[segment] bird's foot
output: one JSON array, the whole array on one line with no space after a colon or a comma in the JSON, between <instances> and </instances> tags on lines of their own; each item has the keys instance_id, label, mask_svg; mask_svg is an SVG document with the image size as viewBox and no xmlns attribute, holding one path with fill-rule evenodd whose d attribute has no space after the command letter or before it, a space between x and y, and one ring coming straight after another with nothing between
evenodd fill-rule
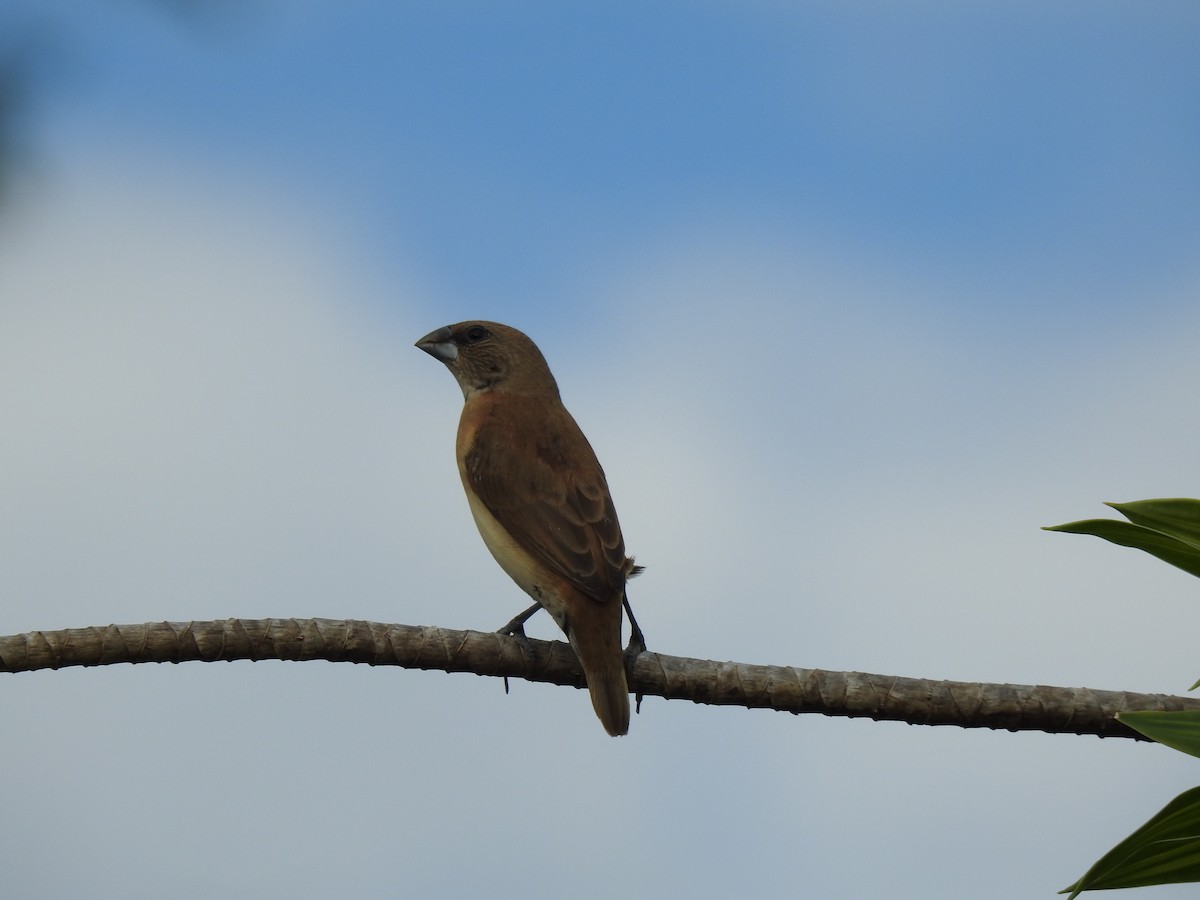
<instances>
[{"instance_id":1,"label":"bird's foot","mask_svg":"<svg viewBox=\"0 0 1200 900\"><path fill-rule=\"evenodd\" d=\"M628 644L624 652L624 661L627 679L631 681L633 670L639 656L648 650L644 635L633 614L626 596L622 601L630 622L631 632ZM643 695L639 690L635 695L635 713L639 715Z\"/></svg>"},{"instance_id":2,"label":"bird's foot","mask_svg":"<svg viewBox=\"0 0 1200 900\"><path fill-rule=\"evenodd\" d=\"M528 656L532 649L530 642L524 630L524 624L532 615L542 608L540 603L536 603L520 613L496 631L496 633L508 635L516 638L522 649L523 654ZM509 683L506 675L503 679L505 693L509 694Z\"/></svg>"},{"instance_id":3,"label":"bird's foot","mask_svg":"<svg viewBox=\"0 0 1200 900\"><path fill-rule=\"evenodd\" d=\"M647 650L647 646L644 635L633 614L632 610L626 595L623 599L623 604L630 623L631 631L629 642L626 649L626 654L630 655L634 658Z\"/></svg>"},{"instance_id":4,"label":"bird's foot","mask_svg":"<svg viewBox=\"0 0 1200 900\"><path fill-rule=\"evenodd\" d=\"M640 629L635 626L632 631L625 652L636 657L647 650L647 646L644 635Z\"/></svg>"},{"instance_id":5,"label":"bird's foot","mask_svg":"<svg viewBox=\"0 0 1200 900\"><path fill-rule=\"evenodd\" d=\"M504 625L497 629L497 633L511 635L525 641L528 640L524 631L524 625L526 621L542 607L540 603L535 603L530 607L517 615Z\"/></svg>"},{"instance_id":6,"label":"bird's foot","mask_svg":"<svg viewBox=\"0 0 1200 900\"><path fill-rule=\"evenodd\" d=\"M523 611L497 630L497 633L508 635L515 637L522 649L523 653L527 658L532 651L531 643L524 630L524 624L532 615L542 608L540 602L535 604ZM505 688L507 694L508 686L505 678Z\"/></svg>"}]
</instances>

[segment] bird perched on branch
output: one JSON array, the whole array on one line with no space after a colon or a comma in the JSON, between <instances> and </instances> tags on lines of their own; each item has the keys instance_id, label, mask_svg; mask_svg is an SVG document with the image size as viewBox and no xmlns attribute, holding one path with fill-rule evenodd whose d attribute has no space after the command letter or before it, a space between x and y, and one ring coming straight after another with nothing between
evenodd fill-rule
<instances>
[{"instance_id":1,"label":"bird perched on branch","mask_svg":"<svg viewBox=\"0 0 1200 900\"><path fill-rule=\"evenodd\" d=\"M630 710L621 639L622 606L630 612L631 646L644 649L644 640L626 600L625 581L642 570L625 553L623 537L603 471L587 439L561 401L556 382L539 348L522 331L488 321L469 321L437 329L416 342L416 346L447 365L465 397L455 446L459 471L473 517L487 547L504 570L536 603L500 630L523 634L523 622L539 608L545 608L560 626L580 660L596 715L611 736L628 732Z\"/></svg>"}]
</instances>

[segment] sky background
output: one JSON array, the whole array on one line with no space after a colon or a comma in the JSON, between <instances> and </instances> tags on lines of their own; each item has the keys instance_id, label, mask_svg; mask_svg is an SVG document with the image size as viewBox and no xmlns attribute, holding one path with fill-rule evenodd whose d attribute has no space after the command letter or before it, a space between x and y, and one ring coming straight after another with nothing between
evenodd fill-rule
<instances>
[{"instance_id":1,"label":"sky background","mask_svg":"<svg viewBox=\"0 0 1200 900\"><path fill-rule=\"evenodd\" d=\"M436 3L17 3L0 8L0 34L28 63L11 185L0 218L0 633L147 621L307 615L491 630L526 604L476 535L452 460L461 396L449 373L410 345L433 328L472 317L505 321L537 340L606 469L630 549L647 568L630 593L652 649L679 655L924 677L1180 693L1198 677L1196 580L1140 553L1038 527L1103 514L1102 501L1197 495L1200 302L1200 7L1192 3ZM1050 897L1178 793L1200 782L1194 759L1130 741L883 724L646 700L626 739L606 738L582 691L456 675L346 665L252 663L124 666L15 675L0 683L1 867L10 897L251 897ZM1193 887L1164 887L1145 897L1193 897ZM530 634L556 636L544 615Z\"/></svg>"}]
</instances>

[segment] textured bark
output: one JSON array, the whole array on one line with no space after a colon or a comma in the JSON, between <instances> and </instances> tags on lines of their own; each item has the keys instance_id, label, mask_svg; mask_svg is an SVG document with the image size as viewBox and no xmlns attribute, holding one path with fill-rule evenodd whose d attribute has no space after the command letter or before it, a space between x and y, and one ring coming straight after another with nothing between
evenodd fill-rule
<instances>
[{"instance_id":1,"label":"textured bark","mask_svg":"<svg viewBox=\"0 0 1200 900\"><path fill-rule=\"evenodd\" d=\"M521 639L496 633L328 619L231 620L113 625L0 637L0 672L16 672L121 663L254 660L321 660L461 672L583 687L582 673L572 650L565 643ZM1200 709L1200 700L1164 695L1041 686L957 682L694 659L646 652L630 663L630 689L637 694L709 704L900 721L918 725L945 725L1139 738L1113 718L1121 711Z\"/></svg>"}]
</instances>

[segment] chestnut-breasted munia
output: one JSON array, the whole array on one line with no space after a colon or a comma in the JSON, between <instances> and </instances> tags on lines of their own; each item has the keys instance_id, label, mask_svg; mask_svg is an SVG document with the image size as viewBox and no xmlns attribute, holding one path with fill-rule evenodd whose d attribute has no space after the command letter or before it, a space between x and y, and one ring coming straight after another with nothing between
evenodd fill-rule
<instances>
[{"instance_id":1,"label":"chestnut-breasted munia","mask_svg":"<svg viewBox=\"0 0 1200 900\"><path fill-rule=\"evenodd\" d=\"M630 709L621 638L626 579L641 569L625 553L623 537L604 473L589 442L562 403L556 382L539 348L524 333L500 323L469 321L437 329L416 342L416 346L446 364L461 388L465 399L455 443L458 467L473 517L484 541L501 568L557 622L579 658L596 714L611 736L628 732ZM636 642L641 634L631 617Z\"/></svg>"}]
</instances>

